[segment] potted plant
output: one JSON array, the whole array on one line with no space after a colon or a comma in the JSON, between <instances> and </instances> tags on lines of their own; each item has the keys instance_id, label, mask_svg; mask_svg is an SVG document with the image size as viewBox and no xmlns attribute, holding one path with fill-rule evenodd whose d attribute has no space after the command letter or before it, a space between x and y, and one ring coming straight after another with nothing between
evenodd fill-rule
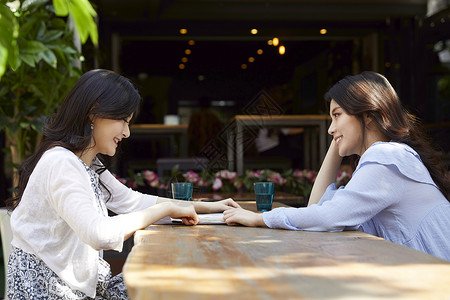
<instances>
[{"instance_id":1,"label":"potted plant","mask_svg":"<svg viewBox=\"0 0 450 300\"><path fill-rule=\"evenodd\" d=\"M4 131L10 155L10 161L14 169L26 157L33 152L40 139L45 118L54 112L67 93L74 84L81 74L81 70L76 66L82 56L77 49L74 40L74 32L69 18L60 16L66 16L70 13L73 19L80 37L81 42L86 42L89 35L93 43L97 44L97 28L93 19L95 12L87 0L60 0L10 1L0 0L0 130Z\"/></svg>"}]
</instances>

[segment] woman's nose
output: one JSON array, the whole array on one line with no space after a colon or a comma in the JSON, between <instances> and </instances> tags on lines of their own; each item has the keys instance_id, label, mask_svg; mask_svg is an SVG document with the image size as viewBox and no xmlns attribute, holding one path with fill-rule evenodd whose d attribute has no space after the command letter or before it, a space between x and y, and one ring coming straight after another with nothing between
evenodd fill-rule
<instances>
[{"instance_id":1,"label":"woman's nose","mask_svg":"<svg viewBox=\"0 0 450 300\"><path fill-rule=\"evenodd\" d=\"M130 135L130 130L129 125L127 122L124 127L123 133L123 137L126 138L128 138Z\"/></svg>"},{"instance_id":2,"label":"woman's nose","mask_svg":"<svg viewBox=\"0 0 450 300\"><path fill-rule=\"evenodd\" d=\"M334 121L332 121L328 129L328 133L331 135L334 135L335 131L335 126Z\"/></svg>"}]
</instances>

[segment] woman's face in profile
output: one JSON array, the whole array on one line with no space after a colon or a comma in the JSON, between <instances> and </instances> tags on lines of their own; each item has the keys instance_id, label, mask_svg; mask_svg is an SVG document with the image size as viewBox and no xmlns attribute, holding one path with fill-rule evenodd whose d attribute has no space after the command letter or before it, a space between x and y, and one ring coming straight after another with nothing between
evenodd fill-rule
<instances>
[{"instance_id":1,"label":"woman's face in profile","mask_svg":"<svg viewBox=\"0 0 450 300\"><path fill-rule=\"evenodd\" d=\"M339 154L341 157L348 156L355 154L360 155L364 152L363 138L361 124L358 118L347 113L335 100L331 100L330 105L330 114L332 122L327 132L334 137L333 138L338 148Z\"/></svg>"},{"instance_id":2,"label":"woman's face in profile","mask_svg":"<svg viewBox=\"0 0 450 300\"><path fill-rule=\"evenodd\" d=\"M132 117L132 115L124 119L118 120L103 118L96 118L93 123L93 128L94 150L95 154L99 153L111 156L115 155L117 146L124 138L128 138L130 135L129 123Z\"/></svg>"}]
</instances>

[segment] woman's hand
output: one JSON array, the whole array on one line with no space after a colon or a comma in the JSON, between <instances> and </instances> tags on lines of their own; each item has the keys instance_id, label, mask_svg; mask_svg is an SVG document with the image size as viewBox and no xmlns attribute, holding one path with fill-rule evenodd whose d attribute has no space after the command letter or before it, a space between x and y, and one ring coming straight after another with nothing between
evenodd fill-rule
<instances>
[{"instance_id":1,"label":"woman's hand","mask_svg":"<svg viewBox=\"0 0 450 300\"><path fill-rule=\"evenodd\" d=\"M251 211L240 208L231 208L223 212L223 216L225 221L228 225L235 225L239 224L252 227L266 226L263 220L262 214L258 213L251 212Z\"/></svg>"},{"instance_id":2,"label":"woman's hand","mask_svg":"<svg viewBox=\"0 0 450 300\"><path fill-rule=\"evenodd\" d=\"M192 203L188 201L182 201L180 202L165 202L170 204L168 215L168 216L175 219L181 219L184 225L195 225L199 222L199 218Z\"/></svg>"},{"instance_id":3,"label":"woman's hand","mask_svg":"<svg viewBox=\"0 0 450 300\"><path fill-rule=\"evenodd\" d=\"M207 202L197 201L193 202L197 213L218 213L223 212L231 208L240 208L240 205L236 203L233 199L229 198L223 200L212 202Z\"/></svg>"}]
</instances>

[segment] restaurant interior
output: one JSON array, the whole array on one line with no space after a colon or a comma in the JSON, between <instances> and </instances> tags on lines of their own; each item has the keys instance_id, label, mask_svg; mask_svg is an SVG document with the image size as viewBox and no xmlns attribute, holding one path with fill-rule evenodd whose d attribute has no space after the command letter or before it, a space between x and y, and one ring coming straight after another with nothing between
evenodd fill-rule
<instances>
[{"instance_id":1,"label":"restaurant interior","mask_svg":"<svg viewBox=\"0 0 450 300\"><path fill-rule=\"evenodd\" d=\"M220 136L223 145L221 163L216 166L197 164L197 169L226 169L236 172L236 149L230 149L231 122L236 115L252 115L249 107L264 97L276 112L256 112L260 114L324 116L328 114L323 96L332 85L344 76L368 70L384 74L393 85L405 106L422 120L437 147L442 150L443 159L449 161L450 38L450 17L448 5L445 1L432 0L358 1L322 0L318 1L296 0L266 1L253 0L235 1L228 0L146 1L94 0L93 4L98 14L99 45L94 47L90 42L83 45L83 69L102 68L112 69L132 79L142 94L143 99L139 114L133 121L135 125L153 124L152 129L131 129L132 137L122 143L119 153L113 161L113 171L122 178L145 169L158 171L158 159L165 159L166 165L160 164L160 169L172 165L191 167L195 161L212 160L205 152L209 141ZM318 169L323 155L316 128L303 132L300 124L294 134L279 134L289 126L289 121L271 130L278 135L283 151L271 153L269 160L256 141L258 132L252 131L244 146L241 170L271 168L280 172L289 169ZM188 129L192 115L208 111L218 125L206 133ZM4 170L4 179L1 184L2 200L6 197L11 182ZM191 124L199 128L213 125ZM156 123L166 128L158 130Z\"/></svg>"},{"instance_id":2,"label":"restaurant interior","mask_svg":"<svg viewBox=\"0 0 450 300\"><path fill-rule=\"evenodd\" d=\"M324 115L328 112L323 97L329 87L344 76L370 70L384 74L393 85L406 107L423 121L438 146L442 148L444 157L448 160L449 82L449 9L439 1L414 0L378 1L290 1L168 1L94 1L97 6L100 43L97 49L86 49L87 64L113 69L133 79L142 93L143 103L135 124L188 124L191 116L203 106L206 98L208 110L218 117L224 128L235 115L247 115L245 108L263 93L280 109L277 113L285 115ZM157 171L158 158L203 157L194 146L199 140L191 136L177 144L173 138L176 133L156 134L149 132L133 136L122 145L123 150L115 163L116 173L126 177L129 170L138 171L143 168ZM274 156L274 169L301 168L312 167L303 152L305 138L302 133L280 138L289 150ZM250 142L243 153L245 169L262 169L268 160L261 159L256 144ZM315 170L320 164L320 154L318 162L313 164Z\"/></svg>"},{"instance_id":3,"label":"restaurant interior","mask_svg":"<svg viewBox=\"0 0 450 300\"><path fill-rule=\"evenodd\" d=\"M110 168L119 178L136 181L136 174L149 169L162 178L171 176L175 165L179 170L212 171L225 170L242 175L247 171L269 169L281 173L291 170L310 170L317 172L330 139L326 133L329 122L324 95L333 84L347 75L373 70L384 75L392 83L406 109L419 117L440 153L450 168L450 8L446 0L168 0L91 0L97 13L99 44L95 47L90 41L82 46L84 71L95 68L111 69L131 79L140 91L143 99L139 113L132 122L131 137L122 142ZM0 183L0 200L4 201L10 194L12 182L3 151L0 155L1 178ZM278 151L261 150L257 140L261 131L266 126L269 133L278 135ZM132 244L126 246L124 254L109 257L114 273L118 273ZM351 161L346 160L342 170L351 174ZM5 135L0 133L0 148L5 147Z\"/></svg>"}]
</instances>

